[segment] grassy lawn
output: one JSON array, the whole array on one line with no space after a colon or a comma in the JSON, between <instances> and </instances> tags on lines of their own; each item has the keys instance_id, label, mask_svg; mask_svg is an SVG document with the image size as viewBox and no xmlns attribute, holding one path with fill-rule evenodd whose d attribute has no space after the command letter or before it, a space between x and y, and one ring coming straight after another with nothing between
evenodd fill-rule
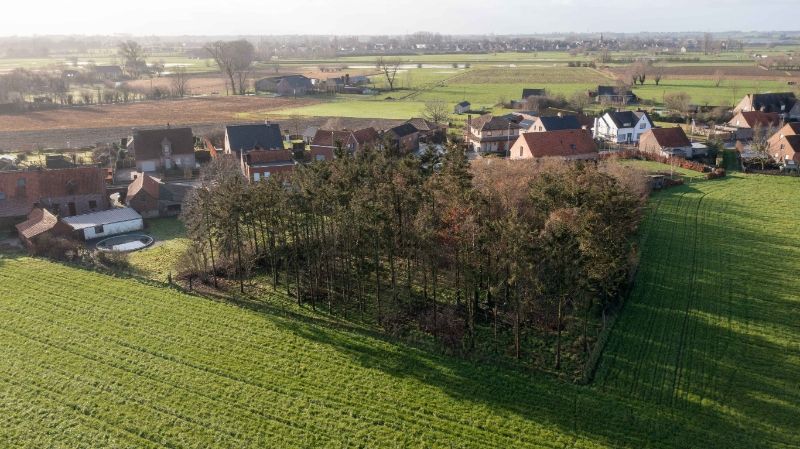
<instances>
[{"instance_id":1,"label":"grassy lawn","mask_svg":"<svg viewBox=\"0 0 800 449\"><path fill-rule=\"evenodd\" d=\"M23 257L0 259L0 328L4 352L0 363L0 446L26 448L53 447L314 447L747 448L799 447L800 300L798 295L796 262L800 256L800 240L794 228L800 217L796 204L797 178L737 175L723 180L695 182L655 194L642 233L642 261L634 290L609 339L593 385L583 387L561 382L549 376L497 365L481 365L392 342L363 327L298 308L278 294L238 307L183 294L175 291ZM150 222L150 232L163 236L181 233L173 221Z\"/></svg>"},{"instance_id":2,"label":"grassy lawn","mask_svg":"<svg viewBox=\"0 0 800 449\"><path fill-rule=\"evenodd\" d=\"M160 218L158 219L150 219L145 221L145 232L156 240L154 245L141 251L130 253L129 262L137 273L144 276L165 282L170 272L174 276L179 269L178 264L181 256L188 246L189 241L185 236L185 230L181 221L176 218Z\"/></svg>"},{"instance_id":3,"label":"grassy lawn","mask_svg":"<svg viewBox=\"0 0 800 449\"><path fill-rule=\"evenodd\" d=\"M740 79L723 81L719 87L715 86L715 81L711 80L691 79L677 79L669 78L664 80L657 86L651 82L642 86L637 86L633 90L639 97L661 103L665 93L676 92L685 92L690 96L692 104L708 105L723 105L732 106L739 102L746 93L757 92L783 92L792 90L792 86L788 86L785 82L765 80Z\"/></svg>"}]
</instances>

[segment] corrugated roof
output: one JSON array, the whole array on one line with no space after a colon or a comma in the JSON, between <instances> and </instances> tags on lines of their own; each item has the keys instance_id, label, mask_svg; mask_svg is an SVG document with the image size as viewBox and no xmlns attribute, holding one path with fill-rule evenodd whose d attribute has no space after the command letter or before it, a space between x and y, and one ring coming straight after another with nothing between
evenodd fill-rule
<instances>
[{"instance_id":1,"label":"corrugated roof","mask_svg":"<svg viewBox=\"0 0 800 449\"><path fill-rule=\"evenodd\" d=\"M106 225L134 220L143 218L140 214L133 209L128 207L124 207L98 212L64 218L61 220L75 230L80 230L101 225Z\"/></svg>"}]
</instances>

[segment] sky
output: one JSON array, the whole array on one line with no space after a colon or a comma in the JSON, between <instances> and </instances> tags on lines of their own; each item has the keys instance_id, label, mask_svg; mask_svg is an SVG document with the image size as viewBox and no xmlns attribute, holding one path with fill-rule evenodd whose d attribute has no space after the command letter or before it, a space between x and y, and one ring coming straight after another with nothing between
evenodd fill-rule
<instances>
[{"instance_id":1,"label":"sky","mask_svg":"<svg viewBox=\"0 0 800 449\"><path fill-rule=\"evenodd\" d=\"M799 0L446 0L48 0L2 0L0 4L0 36L19 35L78 34L87 35L104 34L163 35L277 35L300 34L353 35L394 35L425 31L447 34L524 34L572 32L767 31L790 31L799 29L796 12Z\"/></svg>"}]
</instances>

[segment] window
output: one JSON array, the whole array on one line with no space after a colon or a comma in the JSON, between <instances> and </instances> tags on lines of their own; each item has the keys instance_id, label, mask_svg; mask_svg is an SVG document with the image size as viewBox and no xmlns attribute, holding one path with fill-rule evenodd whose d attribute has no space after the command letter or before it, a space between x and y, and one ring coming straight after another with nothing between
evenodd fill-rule
<instances>
[{"instance_id":1,"label":"window","mask_svg":"<svg viewBox=\"0 0 800 449\"><path fill-rule=\"evenodd\" d=\"M325 155L319 154L315 156L316 161L325 161L326 159Z\"/></svg>"},{"instance_id":2,"label":"window","mask_svg":"<svg viewBox=\"0 0 800 449\"><path fill-rule=\"evenodd\" d=\"M266 172L262 174L263 178L268 178L270 176L270 172Z\"/></svg>"},{"instance_id":3,"label":"window","mask_svg":"<svg viewBox=\"0 0 800 449\"><path fill-rule=\"evenodd\" d=\"M90 200L89 203L89 208L92 209L97 209L97 202L93 200Z\"/></svg>"},{"instance_id":4,"label":"window","mask_svg":"<svg viewBox=\"0 0 800 449\"><path fill-rule=\"evenodd\" d=\"M642 123L640 126L640 129L645 129L646 127L646 123Z\"/></svg>"},{"instance_id":5,"label":"window","mask_svg":"<svg viewBox=\"0 0 800 449\"><path fill-rule=\"evenodd\" d=\"M94 227L94 230L95 234L102 234L104 231L104 226L102 225L98 225Z\"/></svg>"},{"instance_id":6,"label":"window","mask_svg":"<svg viewBox=\"0 0 800 449\"><path fill-rule=\"evenodd\" d=\"M0 200L5 200L6 198L6 194L4 192L0 192Z\"/></svg>"},{"instance_id":7,"label":"window","mask_svg":"<svg viewBox=\"0 0 800 449\"><path fill-rule=\"evenodd\" d=\"M166 140L162 142L162 152L164 157L170 157L171 155L171 144L168 140L164 139Z\"/></svg>"},{"instance_id":8,"label":"window","mask_svg":"<svg viewBox=\"0 0 800 449\"><path fill-rule=\"evenodd\" d=\"M260 173L257 172L253 174L253 180L257 182L260 181Z\"/></svg>"},{"instance_id":9,"label":"window","mask_svg":"<svg viewBox=\"0 0 800 449\"><path fill-rule=\"evenodd\" d=\"M17 181L17 187L19 187L24 188L26 185L26 179L24 178L19 178Z\"/></svg>"}]
</instances>

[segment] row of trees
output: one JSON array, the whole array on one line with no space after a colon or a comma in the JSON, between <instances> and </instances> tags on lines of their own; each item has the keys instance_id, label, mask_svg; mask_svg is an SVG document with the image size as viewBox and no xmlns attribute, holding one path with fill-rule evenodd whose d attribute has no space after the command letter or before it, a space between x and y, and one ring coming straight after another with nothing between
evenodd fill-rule
<instances>
[{"instance_id":1,"label":"row of trees","mask_svg":"<svg viewBox=\"0 0 800 449\"><path fill-rule=\"evenodd\" d=\"M547 341L547 365L560 370L566 355L572 360L588 352L602 316L615 306L635 264L632 236L639 222L644 189L637 178L614 177L606 167L589 164L540 164L500 162L471 167L463 152L453 147L441 158L432 152L421 159L405 158L367 149L352 157L340 151L336 160L302 167L291 175L248 185L234 161L216 160L201 174L202 185L186 203L183 218L193 245L186 256L184 277L199 278L210 284L237 281L239 290L255 292L256 279L267 279L275 290L285 290L298 304L377 321L388 331L402 333L414 328L429 333L454 352L470 353L481 348L541 361L544 353L531 351L526 341ZM566 351L564 332L570 333L570 351Z\"/></svg>"}]
</instances>

